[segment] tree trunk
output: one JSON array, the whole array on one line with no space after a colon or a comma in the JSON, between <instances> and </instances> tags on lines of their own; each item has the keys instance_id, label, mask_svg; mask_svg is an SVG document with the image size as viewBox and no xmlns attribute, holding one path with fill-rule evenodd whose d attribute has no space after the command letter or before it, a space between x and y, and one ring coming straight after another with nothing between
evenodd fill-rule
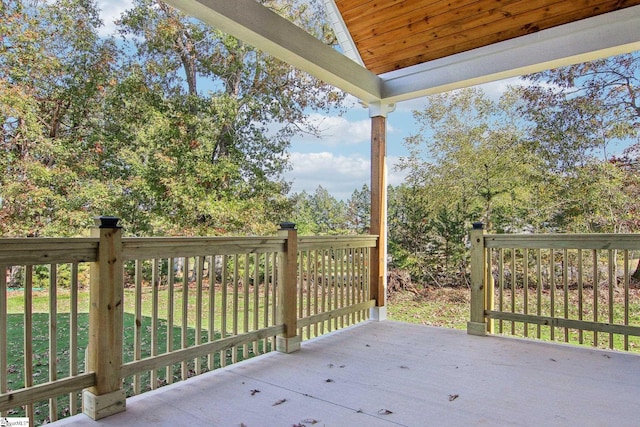
<instances>
[{"instance_id":1,"label":"tree trunk","mask_svg":"<svg viewBox=\"0 0 640 427\"><path fill-rule=\"evenodd\" d=\"M640 281L640 259L639 259L634 272L631 276L632 278Z\"/></svg>"}]
</instances>

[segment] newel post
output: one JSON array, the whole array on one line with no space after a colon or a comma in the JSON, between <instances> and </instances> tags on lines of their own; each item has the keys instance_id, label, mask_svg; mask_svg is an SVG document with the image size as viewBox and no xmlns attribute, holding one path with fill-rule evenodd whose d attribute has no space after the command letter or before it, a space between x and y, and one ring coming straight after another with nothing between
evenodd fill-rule
<instances>
[{"instance_id":1,"label":"newel post","mask_svg":"<svg viewBox=\"0 0 640 427\"><path fill-rule=\"evenodd\" d=\"M486 335L488 329L488 325L485 317L486 289L487 268L486 257L486 252L484 244L484 223L476 222L470 232L471 249L470 253L471 283L471 309L470 320L467 324L467 333L473 335Z\"/></svg>"},{"instance_id":2,"label":"newel post","mask_svg":"<svg viewBox=\"0 0 640 427\"><path fill-rule=\"evenodd\" d=\"M117 225L119 218L102 216L96 219L97 228L92 229L92 237L99 237L98 260L90 265L90 293L89 338L86 361L86 370L95 372L95 385L83 391L83 412L95 420L124 411L126 407L126 395L122 385L121 372L123 345L123 274L122 229Z\"/></svg>"},{"instance_id":3,"label":"newel post","mask_svg":"<svg viewBox=\"0 0 640 427\"><path fill-rule=\"evenodd\" d=\"M280 352L289 353L299 350L301 341L300 336L297 335L297 317L296 308L297 302L296 298L297 282L297 230L294 223L288 222L282 222L277 235L285 237L284 252L280 253L278 259L278 298L277 323L285 325L285 332L276 337L276 350Z\"/></svg>"}]
</instances>

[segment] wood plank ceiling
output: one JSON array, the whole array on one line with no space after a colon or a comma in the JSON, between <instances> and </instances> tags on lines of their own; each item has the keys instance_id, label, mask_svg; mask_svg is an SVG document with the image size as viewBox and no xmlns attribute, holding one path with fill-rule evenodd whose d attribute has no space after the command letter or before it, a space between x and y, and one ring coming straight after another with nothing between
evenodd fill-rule
<instances>
[{"instance_id":1,"label":"wood plank ceiling","mask_svg":"<svg viewBox=\"0 0 640 427\"><path fill-rule=\"evenodd\" d=\"M546 29L640 4L639 0L400 0L334 0L366 68L377 74L404 68Z\"/></svg>"}]
</instances>

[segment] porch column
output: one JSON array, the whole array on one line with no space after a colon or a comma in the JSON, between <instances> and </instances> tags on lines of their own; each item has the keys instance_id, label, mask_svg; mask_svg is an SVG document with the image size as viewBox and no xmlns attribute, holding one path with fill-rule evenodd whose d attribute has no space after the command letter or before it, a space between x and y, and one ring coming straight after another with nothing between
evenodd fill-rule
<instances>
[{"instance_id":1,"label":"porch column","mask_svg":"<svg viewBox=\"0 0 640 427\"><path fill-rule=\"evenodd\" d=\"M95 385L83 391L83 412L91 418L97 420L125 410L126 404L126 395L122 383L121 372L123 345L123 280L122 229L117 224L119 218L109 217L101 217L96 220L98 228L92 229L92 237L99 237L98 260L91 264L90 277L90 293L89 338L86 361L86 370L95 372Z\"/></svg>"},{"instance_id":2,"label":"porch column","mask_svg":"<svg viewBox=\"0 0 640 427\"><path fill-rule=\"evenodd\" d=\"M370 318L379 321L386 319L387 256L387 191L386 162L386 120L387 114L395 110L395 104L371 103L368 110L371 118L371 219L370 234L379 235L377 246L371 251L370 282L370 297L375 300L375 306L371 309Z\"/></svg>"}]
</instances>

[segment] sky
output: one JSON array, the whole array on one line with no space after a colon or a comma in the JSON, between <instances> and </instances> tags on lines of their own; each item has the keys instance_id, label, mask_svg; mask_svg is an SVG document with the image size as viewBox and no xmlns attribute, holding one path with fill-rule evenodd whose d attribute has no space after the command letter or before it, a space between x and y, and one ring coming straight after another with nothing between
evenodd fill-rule
<instances>
[{"instance_id":1,"label":"sky","mask_svg":"<svg viewBox=\"0 0 640 427\"><path fill-rule=\"evenodd\" d=\"M313 193L320 184L336 198L342 200L347 200L355 190L370 182L370 121L368 108L362 107L354 97L348 96L347 105L352 106L343 117L316 115L316 119L325 130L320 138L305 136L293 139L291 149L291 158L293 170L286 175L293 183L291 191ZM396 109L387 115L387 156L388 184L395 186L401 184L405 178L405 174L395 168L400 158L409 154L403 143L406 138L418 134L418 125L413 117L413 111L425 109L427 99L423 97L396 104ZM497 100L510 84L517 84L518 79L510 79L480 85L490 99Z\"/></svg>"},{"instance_id":2,"label":"sky","mask_svg":"<svg viewBox=\"0 0 640 427\"><path fill-rule=\"evenodd\" d=\"M314 112L312 117L323 131L319 137L307 135L294 137L289 152L292 169L285 174L285 179L292 183L291 194L305 191L310 194L314 193L319 185L326 189L332 196L340 200L347 200L355 190L370 182L370 121L368 109L361 106L356 98L349 95L345 101L349 111L343 116L324 116ZM401 157L408 154L403 144L404 139L419 132L412 114L414 110L421 110L425 107L426 99L420 98L398 103L394 112L387 114L387 158L388 184L396 186L403 182L405 175L394 167ZM131 6L131 0L98 0L98 4L102 11L101 15L104 23L102 35L110 35L115 31L114 21ZM499 95L514 79L482 85L489 97L497 99Z\"/></svg>"}]
</instances>

